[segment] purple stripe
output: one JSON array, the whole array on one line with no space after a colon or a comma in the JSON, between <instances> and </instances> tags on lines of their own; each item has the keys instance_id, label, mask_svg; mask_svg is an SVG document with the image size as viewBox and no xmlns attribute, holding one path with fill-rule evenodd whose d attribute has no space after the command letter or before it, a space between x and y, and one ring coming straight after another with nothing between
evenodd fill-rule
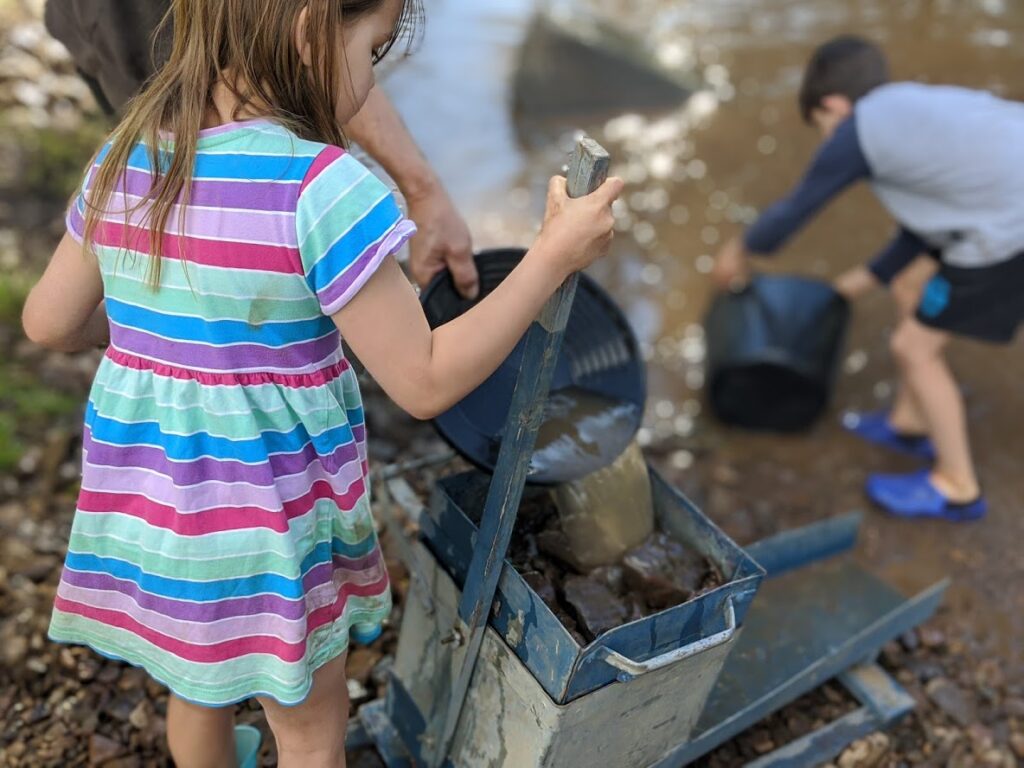
<instances>
[{"instance_id":1,"label":"purple stripe","mask_svg":"<svg viewBox=\"0 0 1024 768\"><path fill-rule=\"evenodd\" d=\"M85 233L86 223L78 206L77 200L69 209L66 221L66 226L69 232L79 241L83 240Z\"/></svg>"},{"instance_id":2,"label":"purple stripe","mask_svg":"<svg viewBox=\"0 0 1024 768\"><path fill-rule=\"evenodd\" d=\"M201 623L216 621L228 618L270 614L292 621L304 618L309 603L332 602L341 584L357 581L351 578L342 579L338 584L333 581L336 573L347 575L363 574L381 566L381 553L378 547L370 555L354 560L335 557L333 563L322 563L303 576L303 584L306 594L302 599L292 600L277 595L269 594L201 603L178 600L150 594L141 590L135 582L116 578L107 574L77 571L67 568L63 569L61 581L76 588L117 593L132 598L141 608L180 620ZM319 592L325 592L324 598L316 599Z\"/></svg>"},{"instance_id":3,"label":"purple stripe","mask_svg":"<svg viewBox=\"0 0 1024 768\"><path fill-rule=\"evenodd\" d=\"M141 607L183 620L199 622L208 622L230 617L270 613L292 620L302 618L306 613L305 600L289 600L280 596L270 594L205 603L196 603L157 596L142 591L134 582L117 579L107 574L78 572L65 568L61 580L73 586L87 589L115 591L132 597Z\"/></svg>"},{"instance_id":4,"label":"purple stripe","mask_svg":"<svg viewBox=\"0 0 1024 768\"><path fill-rule=\"evenodd\" d=\"M383 260L397 251L416 233L415 224L404 218L394 227L376 244L372 246L338 277L335 281L318 292L318 297L325 314L332 315L341 309L369 279Z\"/></svg>"},{"instance_id":5,"label":"purple stripe","mask_svg":"<svg viewBox=\"0 0 1024 768\"><path fill-rule=\"evenodd\" d=\"M190 205L217 208L228 208L278 212L294 214L299 192L299 184L270 183L265 181L224 181L196 179L193 183ZM136 169L129 169L126 174L124 187L129 194L144 198L151 191L152 180L149 172ZM119 183L118 190L123 189Z\"/></svg>"},{"instance_id":6,"label":"purple stripe","mask_svg":"<svg viewBox=\"0 0 1024 768\"><path fill-rule=\"evenodd\" d=\"M259 487L272 487L277 477L289 476L309 471L312 464L318 461L321 468L327 473L333 474L352 462L359 460L358 449L354 443L343 444L331 455L320 456L312 443L308 443L298 452L290 454L276 454L269 457L269 462L257 465L205 457L188 462L170 461L162 449L144 445L118 446L94 442L90 431L87 427L84 432L84 445L89 465L100 466L146 468L170 477L176 485L187 486L209 481L232 483L243 483ZM313 472L309 479L311 484L322 472Z\"/></svg>"},{"instance_id":7,"label":"purple stripe","mask_svg":"<svg viewBox=\"0 0 1024 768\"><path fill-rule=\"evenodd\" d=\"M271 636L291 644L299 643L305 638L306 624L302 617L295 619L286 619L273 614L250 615L218 618L217 622L194 622L151 609L142 608L129 596L118 591L82 589L66 582L61 585L60 596L68 600L90 607L119 612L132 617L148 628L174 638L188 638L188 642L207 644L225 642L253 636Z\"/></svg>"},{"instance_id":8,"label":"purple stripe","mask_svg":"<svg viewBox=\"0 0 1024 768\"><path fill-rule=\"evenodd\" d=\"M261 487L272 486L275 478L306 472L314 462L319 462L326 472L333 474L346 465L359 459L358 450L355 444L350 442L340 446L333 454L326 456L318 455L312 443L306 443L299 452L292 454L273 454L265 464L253 465L227 459L223 460L206 457L188 462L169 461L161 448L148 445L113 445L93 441L91 429L85 428L84 443L89 465L115 467L140 467L158 472L171 478L176 485L193 485L210 480L221 482L243 482Z\"/></svg>"},{"instance_id":9,"label":"purple stripe","mask_svg":"<svg viewBox=\"0 0 1024 768\"><path fill-rule=\"evenodd\" d=\"M339 350L339 336L335 331L319 339L276 348L253 344L241 344L222 347L214 347L203 343L165 340L138 330L111 323L111 343L118 350L172 365L192 369L234 372L266 367L278 369L304 370L312 364L318 364L337 354Z\"/></svg>"},{"instance_id":10,"label":"purple stripe","mask_svg":"<svg viewBox=\"0 0 1024 768\"><path fill-rule=\"evenodd\" d=\"M249 206L242 210L232 211L226 214L223 210L197 206L190 204L187 209L184 234L191 238L230 242L224 242L223 247L229 248L238 243L268 243L274 246L294 249L298 247L294 213L280 212L261 212ZM132 227L146 229L149 225L149 206L131 210L139 202L134 200L126 202L123 194L117 193L111 197L108 209L117 212L109 218ZM165 230L169 235L181 234L181 206L173 206ZM120 212L130 210L127 216Z\"/></svg>"}]
</instances>

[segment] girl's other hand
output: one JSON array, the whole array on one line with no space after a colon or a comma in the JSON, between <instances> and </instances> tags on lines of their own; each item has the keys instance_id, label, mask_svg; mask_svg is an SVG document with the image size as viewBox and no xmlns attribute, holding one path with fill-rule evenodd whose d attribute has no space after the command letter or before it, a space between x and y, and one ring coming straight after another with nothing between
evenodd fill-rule
<instances>
[{"instance_id":1,"label":"girl's other hand","mask_svg":"<svg viewBox=\"0 0 1024 768\"><path fill-rule=\"evenodd\" d=\"M596 191L583 198L572 199L568 196L566 178L554 176L549 185L545 221L537 241L540 250L557 260L559 269L564 278L587 267L607 253L614 234L614 216L612 212L612 205L622 193L624 182L617 178L610 178Z\"/></svg>"}]
</instances>

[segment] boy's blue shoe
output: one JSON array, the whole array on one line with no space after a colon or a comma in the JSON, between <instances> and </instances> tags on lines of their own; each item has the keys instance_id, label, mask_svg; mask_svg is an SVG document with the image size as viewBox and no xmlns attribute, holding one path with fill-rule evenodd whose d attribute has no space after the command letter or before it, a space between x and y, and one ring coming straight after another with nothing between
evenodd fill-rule
<instances>
[{"instance_id":1,"label":"boy's blue shoe","mask_svg":"<svg viewBox=\"0 0 1024 768\"><path fill-rule=\"evenodd\" d=\"M262 741L262 735L258 729L250 725L240 725L235 727L236 761L239 768L257 768L258 762L258 756Z\"/></svg>"},{"instance_id":2,"label":"boy's blue shoe","mask_svg":"<svg viewBox=\"0 0 1024 768\"><path fill-rule=\"evenodd\" d=\"M971 503L953 503L935 487L930 478L928 470L906 475L892 475L874 474L869 476L866 488L867 494L872 501L893 515L908 518L935 518L958 522L965 522L981 519L987 512L987 503L982 495Z\"/></svg>"},{"instance_id":3,"label":"boy's blue shoe","mask_svg":"<svg viewBox=\"0 0 1024 768\"><path fill-rule=\"evenodd\" d=\"M931 440L926 436L908 435L898 432L890 425L887 412L882 411L871 413L847 412L843 418L843 426L850 432L873 444L888 448L895 451L920 458L931 462L935 461L935 451Z\"/></svg>"}]
</instances>

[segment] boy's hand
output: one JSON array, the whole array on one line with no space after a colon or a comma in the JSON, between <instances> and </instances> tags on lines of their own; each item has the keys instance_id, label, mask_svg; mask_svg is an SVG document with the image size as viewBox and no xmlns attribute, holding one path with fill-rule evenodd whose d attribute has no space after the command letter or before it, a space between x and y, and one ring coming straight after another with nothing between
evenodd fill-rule
<instances>
[{"instance_id":1,"label":"boy's hand","mask_svg":"<svg viewBox=\"0 0 1024 768\"><path fill-rule=\"evenodd\" d=\"M567 180L563 177L555 177L550 181L544 225L538 239L538 244L543 244L544 250L560 260L559 268L565 277L582 270L606 254L614 235L614 216L610 207L623 191L624 182L617 178L610 178L596 191L585 197L571 200L567 193Z\"/></svg>"},{"instance_id":2,"label":"boy's hand","mask_svg":"<svg viewBox=\"0 0 1024 768\"><path fill-rule=\"evenodd\" d=\"M837 292L852 302L866 294L880 285L879 281L870 270L864 267L857 267L842 274L833 282L833 286Z\"/></svg>"},{"instance_id":3,"label":"boy's hand","mask_svg":"<svg viewBox=\"0 0 1024 768\"><path fill-rule=\"evenodd\" d=\"M740 291L750 283L751 273L748 257L741 238L737 237L732 239L722 247L717 255L712 273L712 279L721 290Z\"/></svg>"}]
</instances>

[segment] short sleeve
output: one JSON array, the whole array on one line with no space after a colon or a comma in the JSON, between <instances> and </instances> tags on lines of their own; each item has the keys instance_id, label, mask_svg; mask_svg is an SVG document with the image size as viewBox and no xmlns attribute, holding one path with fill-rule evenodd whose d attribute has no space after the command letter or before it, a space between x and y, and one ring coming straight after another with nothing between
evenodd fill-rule
<instances>
[{"instance_id":1,"label":"short sleeve","mask_svg":"<svg viewBox=\"0 0 1024 768\"><path fill-rule=\"evenodd\" d=\"M85 197L89 190L96 167L95 163L87 173L80 188L71 202L66 215L65 222L67 231L80 246L84 243L86 224L86 206Z\"/></svg>"},{"instance_id":2,"label":"short sleeve","mask_svg":"<svg viewBox=\"0 0 1024 768\"><path fill-rule=\"evenodd\" d=\"M394 197L384 183L348 153L336 147L326 147L315 160L306 175L299 193L296 215L297 236L302 265L308 284L317 297L324 315L332 316L346 306L372 276L386 258L399 250L416 231L414 224L403 216Z\"/></svg>"}]
</instances>

